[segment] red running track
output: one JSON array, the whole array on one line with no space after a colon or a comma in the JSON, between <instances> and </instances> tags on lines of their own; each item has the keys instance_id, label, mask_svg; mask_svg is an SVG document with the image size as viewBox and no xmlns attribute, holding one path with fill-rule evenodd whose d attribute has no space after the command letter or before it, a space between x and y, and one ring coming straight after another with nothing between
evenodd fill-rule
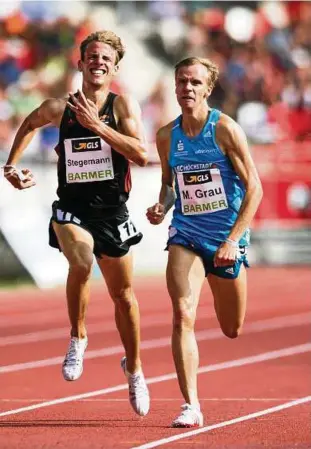
<instances>
[{"instance_id":1,"label":"red running track","mask_svg":"<svg viewBox=\"0 0 311 449\"><path fill-rule=\"evenodd\" d=\"M113 319L113 308L104 286L94 285L88 316L89 345L82 378L72 383L64 382L61 373L61 363L68 344L69 329L63 288L46 292L30 289L0 292L0 344L1 352L0 449L60 449L73 447L77 449L129 449L174 448L252 449L263 448L302 449L311 448L311 438L309 422L311 395L310 390L310 323L311 319L309 290L310 268L252 268L249 272L249 298L248 311L243 334L237 340L230 340L220 334L212 305L212 298L207 286L203 290L196 329L200 350L199 390L205 421L203 428L194 430L171 429L169 425L183 402L177 384L170 348L171 315L169 299L165 289L164 279L137 279L136 292L140 303L142 319L142 357L145 374L150 384L151 410L147 417L141 419L133 413L127 400L127 386L119 364L123 352Z\"/></svg>"}]
</instances>

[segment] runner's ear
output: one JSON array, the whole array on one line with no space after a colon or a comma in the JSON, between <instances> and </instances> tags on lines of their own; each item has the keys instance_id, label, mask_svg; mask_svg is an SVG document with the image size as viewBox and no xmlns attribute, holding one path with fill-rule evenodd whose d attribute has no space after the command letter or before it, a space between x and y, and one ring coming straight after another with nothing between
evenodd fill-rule
<instances>
[{"instance_id":1,"label":"runner's ear","mask_svg":"<svg viewBox=\"0 0 311 449\"><path fill-rule=\"evenodd\" d=\"M78 63L78 69L81 73L82 71L82 67L81 60L79 60Z\"/></svg>"},{"instance_id":2,"label":"runner's ear","mask_svg":"<svg viewBox=\"0 0 311 449\"><path fill-rule=\"evenodd\" d=\"M114 68L114 72L117 73L119 69L119 65L115 65Z\"/></svg>"},{"instance_id":3,"label":"runner's ear","mask_svg":"<svg viewBox=\"0 0 311 449\"><path fill-rule=\"evenodd\" d=\"M211 87L208 87L205 93L205 97L208 98L210 95L212 90Z\"/></svg>"}]
</instances>

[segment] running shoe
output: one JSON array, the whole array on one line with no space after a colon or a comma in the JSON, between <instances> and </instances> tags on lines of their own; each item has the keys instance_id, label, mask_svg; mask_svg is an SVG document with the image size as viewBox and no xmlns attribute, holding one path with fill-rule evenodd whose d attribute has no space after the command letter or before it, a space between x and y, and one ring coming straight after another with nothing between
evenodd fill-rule
<instances>
[{"instance_id":1,"label":"running shoe","mask_svg":"<svg viewBox=\"0 0 311 449\"><path fill-rule=\"evenodd\" d=\"M199 407L188 404L184 404L181 408L182 410L181 414L173 421L171 427L186 428L198 427L202 427L203 425L203 416L201 412Z\"/></svg>"},{"instance_id":2,"label":"running shoe","mask_svg":"<svg viewBox=\"0 0 311 449\"><path fill-rule=\"evenodd\" d=\"M129 387L129 397L130 403L133 409L137 414L141 416L145 416L149 412L150 404L150 400L148 388L146 384L143 372L141 370L131 375L127 370L126 363L126 357L121 358L121 366L128 381Z\"/></svg>"},{"instance_id":3,"label":"running shoe","mask_svg":"<svg viewBox=\"0 0 311 449\"><path fill-rule=\"evenodd\" d=\"M83 371L83 359L84 353L88 343L87 337L80 339L76 337L71 337L69 347L67 352L62 366L62 370L63 376L66 381L73 381L78 379L81 375Z\"/></svg>"}]
</instances>

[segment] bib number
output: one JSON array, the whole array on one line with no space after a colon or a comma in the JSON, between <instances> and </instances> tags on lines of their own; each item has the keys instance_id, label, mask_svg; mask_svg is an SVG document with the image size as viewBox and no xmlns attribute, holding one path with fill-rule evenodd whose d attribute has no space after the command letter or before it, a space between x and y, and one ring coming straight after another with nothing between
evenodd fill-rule
<instances>
[{"instance_id":1,"label":"bib number","mask_svg":"<svg viewBox=\"0 0 311 449\"><path fill-rule=\"evenodd\" d=\"M138 230L131 219L128 219L127 221L118 226L118 229L120 234L120 238L122 242L124 242L138 234L139 232Z\"/></svg>"}]
</instances>

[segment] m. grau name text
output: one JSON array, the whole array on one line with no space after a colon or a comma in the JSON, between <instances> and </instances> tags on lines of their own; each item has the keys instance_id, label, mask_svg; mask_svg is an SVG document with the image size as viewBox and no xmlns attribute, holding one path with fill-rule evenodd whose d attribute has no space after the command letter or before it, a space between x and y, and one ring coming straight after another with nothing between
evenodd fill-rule
<instances>
[{"instance_id":1,"label":"m. grau name text","mask_svg":"<svg viewBox=\"0 0 311 449\"><path fill-rule=\"evenodd\" d=\"M221 187L218 187L218 188L206 190L200 189L196 189L194 193L195 197L198 198L207 198L212 197L216 195L219 195L223 193ZM190 196L190 192L188 191L182 191L183 198L186 199L192 199Z\"/></svg>"},{"instance_id":2,"label":"m. grau name text","mask_svg":"<svg viewBox=\"0 0 311 449\"><path fill-rule=\"evenodd\" d=\"M84 166L101 164L106 163L106 164L111 162L111 159L108 157L104 158L88 159L81 160L78 160L68 159L67 162L68 167L73 166L84 167Z\"/></svg>"}]
</instances>

